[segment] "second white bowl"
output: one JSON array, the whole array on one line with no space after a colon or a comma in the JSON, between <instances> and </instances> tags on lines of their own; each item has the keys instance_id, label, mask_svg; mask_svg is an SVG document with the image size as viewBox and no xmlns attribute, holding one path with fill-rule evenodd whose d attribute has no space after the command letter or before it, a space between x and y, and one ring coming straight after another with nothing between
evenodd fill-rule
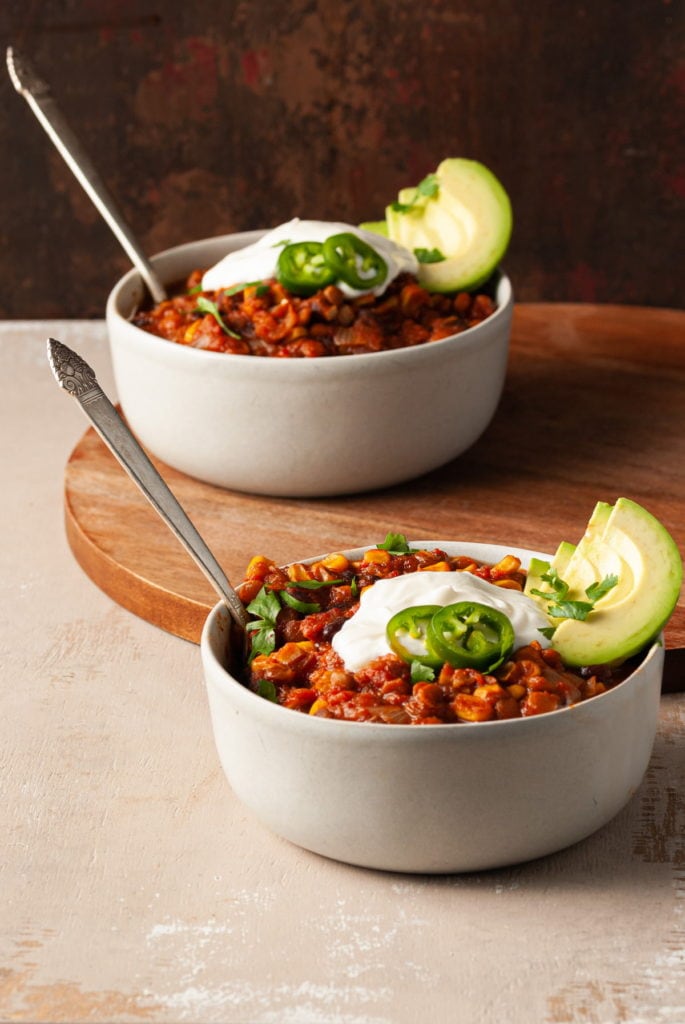
<instances>
[{"instance_id":1,"label":"second white bowl","mask_svg":"<svg viewBox=\"0 0 685 1024\"><path fill-rule=\"evenodd\" d=\"M209 614L201 640L202 658L217 751L234 794L273 832L308 850L355 865L401 872L465 872L505 866L555 852L586 837L608 822L632 798L647 768L656 731L664 653L661 642L654 643L631 676L607 692L567 708L528 718L470 724L392 725L324 719L281 707L247 689L228 670L231 654L229 615L221 603ZM495 563L508 552L520 557L525 567L536 552L509 547L430 540L411 543ZM361 557L361 549L347 556Z\"/></svg>"},{"instance_id":2,"label":"second white bowl","mask_svg":"<svg viewBox=\"0 0 685 1024\"><path fill-rule=\"evenodd\" d=\"M160 339L131 324L130 317L144 297L138 272L130 270L113 289L107 303L107 324L118 396L128 422L144 446L170 466L206 482L228 488L276 496L309 497L361 492L400 483L436 468L461 454L481 436L496 410L505 380L513 305L510 279L501 274L496 290L497 311L480 324L450 338L410 348L366 354L306 359L279 359L208 352ZM212 266L224 254L256 241L261 231L219 237L182 245L152 259L162 281L168 285L183 279L194 269Z\"/></svg>"}]
</instances>

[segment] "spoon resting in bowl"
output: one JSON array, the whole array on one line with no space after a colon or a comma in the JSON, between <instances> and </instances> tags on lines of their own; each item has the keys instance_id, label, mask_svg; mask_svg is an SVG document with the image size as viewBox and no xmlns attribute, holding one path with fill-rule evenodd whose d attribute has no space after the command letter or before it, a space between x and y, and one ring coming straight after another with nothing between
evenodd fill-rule
<instances>
[{"instance_id":1,"label":"spoon resting in bowl","mask_svg":"<svg viewBox=\"0 0 685 1024\"><path fill-rule=\"evenodd\" d=\"M245 608L216 559L172 492L101 388L91 367L83 359L61 342L51 338L47 342L48 359L55 378L60 386L79 401L81 407L102 439L150 503L193 558L226 605L242 637L244 647L248 615Z\"/></svg>"},{"instance_id":2,"label":"spoon resting in bowl","mask_svg":"<svg viewBox=\"0 0 685 1024\"><path fill-rule=\"evenodd\" d=\"M141 276L155 303L163 302L168 294L126 223L114 200L88 156L55 102L48 84L38 76L24 58L11 46L7 48L6 58L9 75L17 92L24 97L38 120L63 158L122 246Z\"/></svg>"}]
</instances>

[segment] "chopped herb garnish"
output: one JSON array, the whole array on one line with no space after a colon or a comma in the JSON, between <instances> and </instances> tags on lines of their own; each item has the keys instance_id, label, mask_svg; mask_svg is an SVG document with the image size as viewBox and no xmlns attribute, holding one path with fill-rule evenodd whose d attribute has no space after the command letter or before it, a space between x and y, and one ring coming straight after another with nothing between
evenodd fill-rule
<instances>
[{"instance_id":1,"label":"chopped herb garnish","mask_svg":"<svg viewBox=\"0 0 685 1024\"><path fill-rule=\"evenodd\" d=\"M356 599L359 595L359 586L356 577L353 577L351 581L350 586L351 595Z\"/></svg>"},{"instance_id":2,"label":"chopped herb garnish","mask_svg":"<svg viewBox=\"0 0 685 1024\"><path fill-rule=\"evenodd\" d=\"M436 248L431 249L421 248L415 248L414 253L419 263L426 264L436 263L444 261L446 258L440 250Z\"/></svg>"},{"instance_id":3,"label":"chopped herb garnish","mask_svg":"<svg viewBox=\"0 0 685 1024\"><path fill-rule=\"evenodd\" d=\"M224 290L224 295L230 297L243 291L248 288L255 287L257 296L261 297L269 291L269 286L260 280L251 282L236 284Z\"/></svg>"},{"instance_id":4,"label":"chopped herb garnish","mask_svg":"<svg viewBox=\"0 0 685 1024\"><path fill-rule=\"evenodd\" d=\"M435 677L435 670L429 666L424 664L414 658L410 664L410 676L412 683L421 682L427 682L434 681Z\"/></svg>"},{"instance_id":5,"label":"chopped herb garnish","mask_svg":"<svg viewBox=\"0 0 685 1024\"><path fill-rule=\"evenodd\" d=\"M262 697L273 702L278 703L278 697L275 684L271 680L265 679L258 680L256 686L257 688L256 692Z\"/></svg>"},{"instance_id":6,"label":"chopped herb garnish","mask_svg":"<svg viewBox=\"0 0 685 1024\"><path fill-rule=\"evenodd\" d=\"M202 285L203 284L199 283L187 291L187 295L190 296L200 294L203 290Z\"/></svg>"},{"instance_id":7,"label":"chopped herb garnish","mask_svg":"<svg viewBox=\"0 0 685 1024\"><path fill-rule=\"evenodd\" d=\"M321 610L320 606L316 603L303 601L297 598L286 590L282 590L280 593L281 600L290 607L303 614L308 614L317 612Z\"/></svg>"},{"instance_id":8,"label":"chopped herb garnish","mask_svg":"<svg viewBox=\"0 0 685 1024\"><path fill-rule=\"evenodd\" d=\"M236 339L240 339L240 335L229 328L223 320L216 304L212 301L201 295L197 301L197 310L210 315L214 318L224 332Z\"/></svg>"},{"instance_id":9,"label":"chopped herb garnish","mask_svg":"<svg viewBox=\"0 0 685 1024\"><path fill-rule=\"evenodd\" d=\"M391 204L392 211L402 213L406 213L411 211L417 204L421 198L434 198L439 193L439 181L437 175L433 174L429 174L421 181L414 191L414 194L409 203L403 203L396 201Z\"/></svg>"},{"instance_id":10,"label":"chopped herb garnish","mask_svg":"<svg viewBox=\"0 0 685 1024\"><path fill-rule=\"evenodd\" d=\"M376 546L378 549L387 551L392 554L403 554L410 553L411 550L409 546L405 535L400 533L389 533L386 536L384 541Z\"/></svg>"},{"instance_id":11,"label":"chopped herb garnish","mask_svg":"<svg viewBox=\"0 0 685 1024\"><path fill-rule=\"evenodd\" d=\"M281 605L277 594L263 586L247 607L248 612L256 616L255 620L248 623L246 629L251 635L251 646L250 661L258 654L269 654L275 649L275 630L277 617L281 609Z\"/></svg>"},{"instance_id":12,"label":"chopped herb garnish","mask_svg":"<svg viewBox=\"0 0 685 1024\"><path fill-rule=\"evenodd\" d=\"M547 591L532 589L532 594L548 601L547 612L550 617L562 619L572 619L584 622L594 609L596 603L618 584L618 579L617 575L609 575L602 580L592 583L584 592L588 600L568 600L569 586L564 580L560 578L556 569L552 568L540 577L542 581L548 583L551 589ZM542 633L549 638L547 630L543 629Z\"/></svg>"},{"instance_id":13,"label":"chopped herb garnish","mask_svg":"<svg viewBox=\"0 0 685 1024\"><path fill-rule=\"evenodd\" d=\"M595 603L603 597L618 584L618 577L615 575L609 575L600 582L595 582L588 587L585 592L589 600Z\"/></svg>"},{"instance_id":14,"label":"chopped herb garnish","mask_svg":"<svg viewBox=\"0 0 685 1024\"><path fill-rule=\"evenodd\" d=\"M571 600L548 605L548 614L554 618L561 618L572 619L580 621L585 621L590 613L593 609L593 603L577 600Z\"/></svg>"},{"instance_id":15,"label":"chopped herb garnish","mask_svg":"<svg viewBox=\"0 0 685 1024\"><path fill-rule=\"evenodd\" d=\"M306 579L302 580L292 581L287 585L288 589L295 587L306 589L316 589L333 586L345 582L341 579L326 580Z\"/></svg>"}]
</instances>

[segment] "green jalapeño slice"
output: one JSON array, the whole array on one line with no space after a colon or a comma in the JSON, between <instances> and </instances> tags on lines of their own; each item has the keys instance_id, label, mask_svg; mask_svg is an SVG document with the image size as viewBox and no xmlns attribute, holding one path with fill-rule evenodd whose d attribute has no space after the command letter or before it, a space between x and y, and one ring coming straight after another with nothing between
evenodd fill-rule
<instances>
[{"instance_id":1,"label":"green jalape\u00f1o slice","mask_svg":"<svg viewBox=\"0 0 685 1024\"><path fill-rule=\"evenodd\" d=\"M286 245L278 256L276 277L285 288L297 295L308 296L336 280L336 271L326 260L322 243L314 241L305 241Z\"/></svg>"},{"instance_id":2,"label":"green jalape\u00f1o slice","mask_svg":"<svg viewBox=\"0 0 685 1024\"><path fill-rule=\"evenodd\" d=\"M356 235L350 232L344 232L329 237L322 245L326 262L336 271L336 276L353 288L359 290L370 290L382 284L386 279L388 270L386 262L374 248Z\"/></svg>"},{"instance_id":3,"label":"green jalape\u00f1o slice","mask_svg":"<svg viewBox=\"0 0 685 1024\"><path fill-rule=\"evenodd\" d=\"M474 601L464 601L441 607L430 619L426 638L428 647L443 661L457 667L470 667L482 672L492 671L500 665L513 649L515 636L513 626L505 614L491 607Z\"/></svg>"},{"instance_id":4,"label":"green jalape\u00f1o slice","mask_svg":"<svg viewBox=\"0 0 685 1024\"><path fill-rule=\"evenodd\" d=\"M395 614L390 620L386 628L386 636L389 644L394 653L407 662L417 661L431 668L439 668L444 660L437 656L429 647L427 637L430 622L434 614L440 610L440 606L434 605L408 607Z\"/></svg>"}]
</instances>

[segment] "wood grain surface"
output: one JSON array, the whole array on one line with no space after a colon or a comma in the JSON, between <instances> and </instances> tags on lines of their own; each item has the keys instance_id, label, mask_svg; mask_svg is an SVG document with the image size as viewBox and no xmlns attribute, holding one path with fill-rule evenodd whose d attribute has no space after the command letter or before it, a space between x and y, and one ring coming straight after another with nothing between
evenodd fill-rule
<instances>
[{"instance_id":1,"label":"wood grain surface","mask_svg":"<svg viewBox=\"0 0 685 1024\"><path fill-rule=\"evenodd\" d=\"M500 542L552 551L561 539L578 540L597 500L613 501L622 494L642 503L665 523L682 550L685 539L685 407L682 390L685 382L684 314L676 311L587 305L522 304L516 308L508 377L500 407L484 436L470 451L437 471L400 487L338 499L294 500L250 495L209 486L157 463L164 477L236 585L253 553L263 553L281 562L381 540L390 529L410 536ZM194 563L135 487L92 429L76 445L65 471L65 504L68 541L80 565L101 589L130 611L174 634L197 643L207 611L216 601L213 590ZM682 599L667 629L668 646L685 645L685 606Z\"/></svg>"}]
</instances>

